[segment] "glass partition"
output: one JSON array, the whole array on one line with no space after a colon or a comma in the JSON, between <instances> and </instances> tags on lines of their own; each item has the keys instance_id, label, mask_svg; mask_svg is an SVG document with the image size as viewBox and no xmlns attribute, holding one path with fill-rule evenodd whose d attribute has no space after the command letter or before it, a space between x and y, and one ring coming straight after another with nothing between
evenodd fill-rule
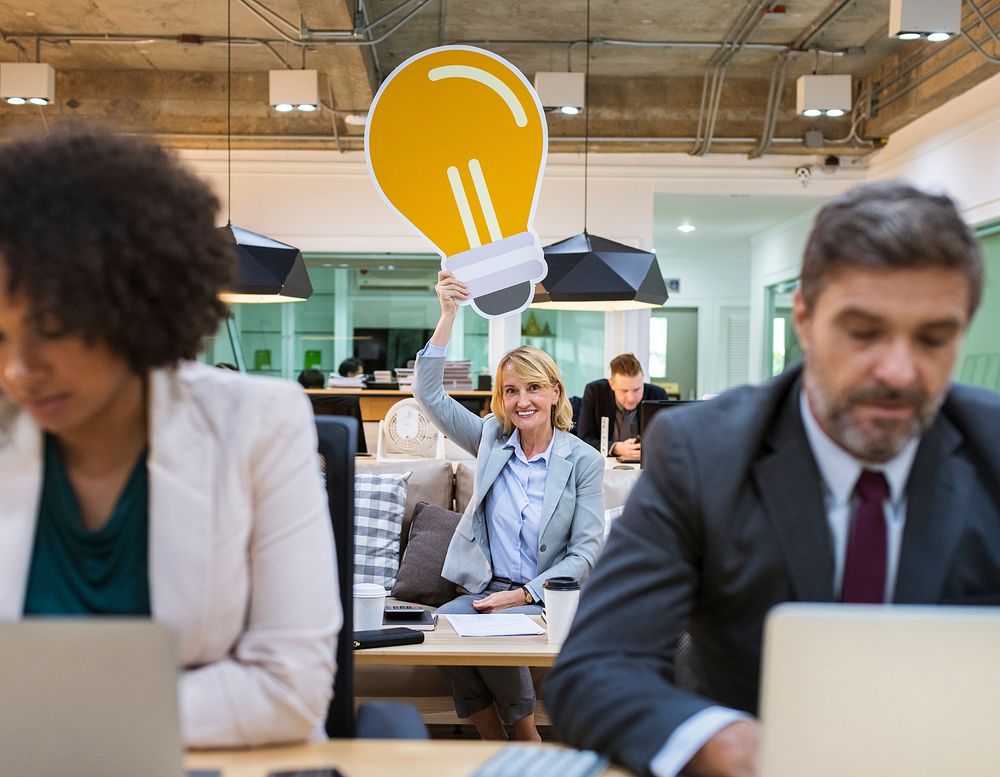
<instances>
[{"instance_id":1,"label":"glass partition","mask_svg":"<svg viewBox=\"0 0 1000 777\"><path fill-rule=\"evenodd\" d=\"M983 254L985 282L980 306L969 327L957 360L953 376L956 380L996 391L1000 390L1000 341L996 338L1000 324L1000 222L979 228L977 234Z\"/></svg>"},{"instance_id":2,"label":"glass partition","mask_svg":"<svg viewBox=\"0 0 1000 777\"><path fill-rule=\"evenodd\" d=\"M562 311L556 310L537 310L529 308L521 315L522 343L540 348L552 356L559 368L568 396L581 396L587 383L605 376L604 351L604 326L605 314L601 312Z\"/></svg>"},{"instance_id":3,"label":"glass partition","mask_svg":"<svg viewBox=\"0 0 1000 777\"><path fill-rule=\"evenodd\" d=\"M305 258L314 292L308 301L295 303L232 305L232 313L247 371L254 374L275 375L294 379L302 369L316 368L326 373L336 372L341 362L350 356L362 359L366 372L406 367L431 334L440 310L434 290L440 262L436 255L360 254L305 254ZM457 321L449 358L470 360L472 380L488 367L488 322L466 307ZM224 328L207 341L200 359L209 363L237 361Z\"/></svg>"}]
</instances>

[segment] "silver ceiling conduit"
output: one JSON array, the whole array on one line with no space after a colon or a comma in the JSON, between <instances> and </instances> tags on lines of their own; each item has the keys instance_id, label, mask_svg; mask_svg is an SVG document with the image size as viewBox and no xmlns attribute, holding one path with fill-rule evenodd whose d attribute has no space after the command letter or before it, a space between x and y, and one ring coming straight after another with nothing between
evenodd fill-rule
<instances>
[{"instance_id":1,"label":"silver ceiling conduit","mask_svg":"<svg viewBox=\"0 0 1000 777\"><path fill-rule=\"evenodd\" d=\"M772 142L784 92L789 57L806 51L812 40L847 7L855 0L836 0L825 9L788 45L783 53L778 56L772 74L767 105L764 115L764 123L759 144L747 157L754 160L766 153ZM857 126L855 122L848 137L855 136ZM844 52L830 52L838 55Z\"/></svg>"},{"instance_id":2,"label":"silver ceiling conduit","mask_svg":"<svg viewBox=\"0 0 1000 777\"><path fill-rule=\"evenodd\" d=\"M696 140L689 154L696 156L701 156L708 152L711 146L726 70L737 53L763 17L762 13L769 0L749 0L724 37L723 44L710 59L708 64L712 69L704 75Z\"/></svg>"}]
</instances>

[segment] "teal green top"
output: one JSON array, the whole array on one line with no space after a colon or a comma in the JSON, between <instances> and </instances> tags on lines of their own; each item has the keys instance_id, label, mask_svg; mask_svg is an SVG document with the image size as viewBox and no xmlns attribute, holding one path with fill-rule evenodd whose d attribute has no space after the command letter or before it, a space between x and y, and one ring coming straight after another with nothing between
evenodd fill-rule
<instances>
[{"instance_id":1,"label":"teal green top","mask_svg":"<svg viewBox=\"0 0 1000 777\"><path fill-rule=\"evenodd\" d=\"M148 479L145 450L141 455L105 525L94 532L83 525L76 496L62 461L58 444L53 436L46 434L43 484L24 606L24 615L150 615L148 572Z\"/></svg>"}]
</instances>

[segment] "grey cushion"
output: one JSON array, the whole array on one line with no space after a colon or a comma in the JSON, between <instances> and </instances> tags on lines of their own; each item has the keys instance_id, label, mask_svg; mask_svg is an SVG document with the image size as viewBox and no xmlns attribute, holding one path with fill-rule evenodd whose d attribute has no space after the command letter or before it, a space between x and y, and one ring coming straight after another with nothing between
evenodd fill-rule
<instances>
[{"instance_id":1,"label":"grey cushion","mask_svg":"<svg viewBox=\"0 0 1000 777\"><path fill-rule=\"evenodd\" d=\"M641 474L641 470L617 470L610 468L605 470L603 480L605 511L624 506L632 489L637 482Z\"/></svg>"},{"instance_id":2,"label":"grey cushion","mask_svg":"<svg viewBox=\"0 0 1000 777\"><path fill-rule=\"evenodd\" d=\"M413 460L394 462L377 462L360 458L356 462L356 474L376 474L413 472L407 484L406 501L401 532L400 551L404 552L409 530L409 526L416 504L423 501L447 508L452 508L453 477L450 462L437 459Z\"/></svg>"},{"instance_id":3,"label":"grey cushion","mask_svg":"<svg viewBox=\"0 0 1000 777\"><path fill-rule=\"evenodd\" d=\"M402 526L408 479L410 472L380 475L358 474L355 479L355 526L354 583L377 583L387 588L394 585L399 564L400 531Z\"/></svg>"},{"instance_id":4,"label":"grey cushion","mask_svg":"<svg viewBox=\"0 0 1000 777\"><path fill-rule=\"evenodd\" d=\"M401 600L436 607L455 598L457 591L455 584L441 577L441 571L449 544L461 517L459 513L426 503L419 503L416 508L410 527L408 542L399 569L395 585L392 589L392 596Z\"/></svg>"},{"instance_id":5,"label":"grey cushion","mask_svg":"<svg viewBox=\"0 0 1000 777\"><path fill-rule=\"evenodd\" d=\"M460 512L464 512L473 494L474 490L476 470L476 461L462 461L457 464L455 471L455 507Z\"/></svg>"}]
</instances>

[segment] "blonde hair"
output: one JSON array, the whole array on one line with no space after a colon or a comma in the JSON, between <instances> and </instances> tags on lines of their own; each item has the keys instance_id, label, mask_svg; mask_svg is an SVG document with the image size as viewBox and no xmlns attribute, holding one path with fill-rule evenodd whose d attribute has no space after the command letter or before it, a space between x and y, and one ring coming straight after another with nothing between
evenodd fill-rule
<instances>
[{"instance_id":1,"label":"blonde hair","mask_svg":"<svg viewBox=\"0 0 1000 777\"><path fill-rule=\"evenodd\" d=\"M509 366L517 377L525 381L559 388L559 396L551 412L550 421L553 427L568 432L572 427L572 408L568 399L557 365L549 354L535 347L524 345L513 349L501 358L496 371L491 402L491 410L502 425L504 434L509 435L513 429L513 422L505 413L503 398L503 372Z\"/></svg>"}]
</instances>

